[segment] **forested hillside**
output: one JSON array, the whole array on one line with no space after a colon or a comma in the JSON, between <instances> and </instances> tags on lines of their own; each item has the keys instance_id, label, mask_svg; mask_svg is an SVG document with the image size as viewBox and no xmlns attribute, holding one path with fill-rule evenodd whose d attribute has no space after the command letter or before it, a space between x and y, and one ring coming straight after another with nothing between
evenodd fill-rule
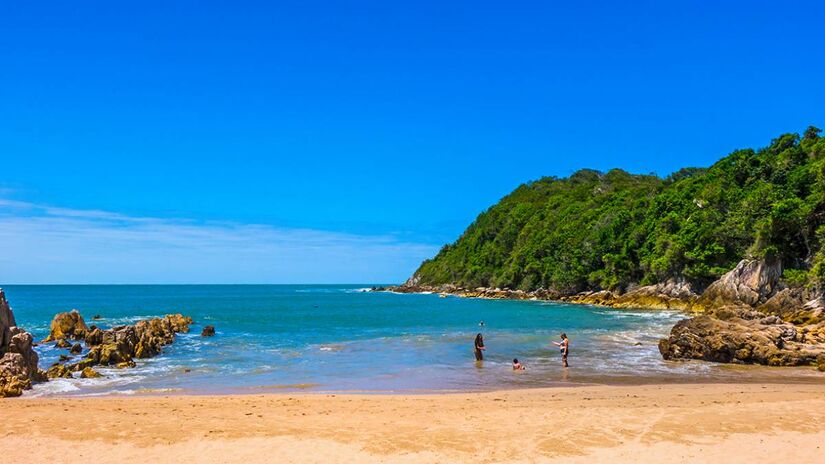
<instances>
[{"instance_id":1,"label":"forested hillside","mask_svg":"<svg viewBox=\"0 0 825 464\"><path fill-rule=\"evenodd\" d=\"M809 127L801 137L797 134L782 134L766 148L737 150L707 168L685 168L664 179L648 175L633 175L618 169L605 173L584 169L567 178L546 177L520 186L477 218L456 242L446 246L433 258L422 263L413 280L422 285L454 284L466 287L484 286L528 290L543 288L566 293L600 289L625 290L629 285L658 283L672 277L683 278L703 287L747 256L782 260L785 280L794 285L822 286L825 279L825 139L816 127Z\"/></svg>"}]
</instances>

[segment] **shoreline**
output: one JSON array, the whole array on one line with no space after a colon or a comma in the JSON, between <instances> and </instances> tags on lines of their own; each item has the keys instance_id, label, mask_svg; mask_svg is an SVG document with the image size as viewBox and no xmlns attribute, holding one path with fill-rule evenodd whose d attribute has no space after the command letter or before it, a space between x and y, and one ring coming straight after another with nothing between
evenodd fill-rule
<instances>
[{"instance_id":1,"label":"shoreline","mask_svg":"<svg viewBox=\"0 0 825 464\"><path fill-rule=\"evenodd\" d=\"M202 462L287 462L384 462L389 463L426 462L548 462L561 458L573 463L609 460L617 462L711 462L727 455L726 462L743 462L793 454L794 463L814 462L821 457L825 434L825 384L708 384L681 385L591 386L416 395L317 394L309 392L244 395L173 395L79 398L23 398L4 401L5 431L0 440L11 462L106 456L109 461L176 462L183 456Z\"/></svg>"},{"instance_id":2,"label":"shoreline","mask_svg":"<svg viewBox=\"0 0 825 464\"><path fill-rule=\"evenodd\" d=\"M250 387L246 389L233 389L222 391L201 391L183 388L143 388L136 391L114 391L102 393L82 394L68 394L56 393L36 396L29 393L7 399L18 401L119 399L161 398L170 397L205 398L213 397L226 398L296 395L315 396L390 397L398 396L409 397L424 397L462 395L488 395L486 394L586 389L591 388L635 388L660 387L723 386L816 386L823 385L823 377L819 376L804 377L787 375L787 378L779 377L772 379L761 378L751 381L739 379L733 380L703 378L696 380L682 380L666 382L659 378L648 381L590 382L572 382L556 385L545 385L514 387L508 385L486 389L417 389L371 390L364 389L342 390L331 389L314 391L309 389L282 387ZM816 374L816 367L803 366L796 369ZM752 366L758 369L771 368L771 366ZM789 368L780 368L785 372Z\"/></svg>"},{"instance_id":3,"label":"shoreline","mask_svg":"<svg viewBox=\"0 0 825 464\"><path fill-rule=\"evenodd\" d=\"M75 394L63 392L40 394L29 391L14 400L62 400L152 398L174 396L199 398L210 397L249 397L279 395L300 395L317 396L334 395L341 396L390 397L395 396L418 397L460 395L480 395L510 392L556 391L562 389L575 390L589 388L630 388L695 386L708 385L782 385L793 386L824 385L825 379L815 367L809 366L785 367L754 365L718 364L719 369L746 369L754 372L734 372L738 375L754 377L721 377L717 376L672 378L667 376L649 377L615 377L604 379L586 377L582 380L559 381L555 384L546 383L515 386L508 384L497 385L489 388L470 388L438 389L420 388L376 390L362 389L322 389L314 390L310 387L294 387L290 385L267 385L229 388L221 390L201 390L181 387L167 388L141 388L123 391L115 390L97 393L79 393ZM764 375L768 372L776 376Z\"/></svg>"},{"instance_id":4,"label":"shoreline","mask_svg":"<svg viewBox=\"0 0 825 464\"><path fill-rule=\"evenodd\" d=\"M450 285L437 287L423 286L415 286L409 287L400 284L399 286L375 287L364 291L385 293L402 294L437 295L441 297L451 296L461 298L469 298L489 300L528 301L546 302L564 304L586 305L616 309L661 310L680 311L688 315L698 314L701 310L691 308L696 298L687 299L669 298L659 295L645 300L646 304L639 302L641 298L630 292L618 296L612 292L604 290L600 291L589 291L568 295L563 295L541 290L529 291L482 287L474 289L467 289Z\"/></svg>"}]
</instances>

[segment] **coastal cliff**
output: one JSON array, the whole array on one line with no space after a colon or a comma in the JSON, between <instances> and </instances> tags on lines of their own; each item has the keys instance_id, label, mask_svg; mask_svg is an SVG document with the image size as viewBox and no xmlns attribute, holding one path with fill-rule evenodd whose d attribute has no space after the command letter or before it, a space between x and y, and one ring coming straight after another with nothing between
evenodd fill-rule
<instances>
[{"instance_id":1,"label":"coastal cliff","mask_svg":"<svg viewBox=\"0 0 825 464\"><path fill-rule=\"evenodd\" d=\"M6 299L4 292L0 288L0 397L19 396L23 391L31 388L33 382L45 380L45 375L38 367L38 355L33 349L33 339L32 335L16 325L14 315Z\"/></svg>"},{"instance_id":2,"label":"coastal cliff","mask_svg":"<svg viewBox=\"0 0 825 464\"><path fill-rule=\"evenodd\" d=\"M552 177L524 184L477 217L456 242L443 247L436 256L423 262L406 283L389 289L399 292L438 292L467 297L557 300L614 307L673 309L696 312L698 316L679 323L659 348L666 359L690 359L782 365L823 364L823 290L825 286L825 140L814 126L802 134L783 134L765 148L737 150L707 168L685 168L665 178L614 170L604 173L585 169L563 179Z\"/></svg>"}]
</instances>

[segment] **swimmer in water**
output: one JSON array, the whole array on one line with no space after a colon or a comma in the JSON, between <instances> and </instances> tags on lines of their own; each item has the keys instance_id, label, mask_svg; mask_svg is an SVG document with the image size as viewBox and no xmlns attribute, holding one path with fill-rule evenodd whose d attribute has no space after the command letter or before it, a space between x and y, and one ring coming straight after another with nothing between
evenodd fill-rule
<instances>
[{"instance_id":1,"label":"swimmer in water","mask_svg":"<svg viewBox=\"0 0 825 464\"><path fill-rule=\"evenodd\" d=\"M517 371L526 370L526 367L519 362L517 358L514 358L512 367L514 371Z\"/></svg>"}]
</instances>

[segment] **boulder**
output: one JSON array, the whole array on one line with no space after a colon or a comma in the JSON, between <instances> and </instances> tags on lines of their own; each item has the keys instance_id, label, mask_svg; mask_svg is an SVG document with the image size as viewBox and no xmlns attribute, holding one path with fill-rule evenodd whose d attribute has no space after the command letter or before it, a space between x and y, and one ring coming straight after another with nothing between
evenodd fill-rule
<instances>
[{"instance_id":1,"label":"boulder","mask_svg":"<svg viewBox=\"0 0 825 464\"><path fill-rule=\"evenodd\" d=\"M43 341L46 342L62 339L66 339L83 340L88 329L80 313L76 310L71 310L73 311L56 314L51 323L49 336Z\"/></svg>"},{"instance_id":2,"label":"boulder","mask_svg":"<svg viewBox=\"0 0 825 464\"><path fill-rule=\"evenodd\" d=\"M703 314L696 317L679 321L672 329L668 338L659 341L659 350L665 360L683 359L696 359L715 362L730 363L759 364L777 366L813 365L817 363L817 358L825 353L825 345L818 342L819 332L825 330L825 325L801 328L774 318L765 318L761 313L746 310L735 313L724 312L724 319L708 314Z\"/></svg>"},{"instance_id":3,"label":"boulder","mask_svg":"<svg viewBox=\"0 0 825 464\"><path fill-rule=\"evenodd\" d=\"M102 375L90 367L85 367L81 372L81 378L97 378L102 377Z\"/></svg>"},{"instance_id":4,"label":"boulder","mask_svg":"<svg viewBox=\"0 0 825 464\"><path fill-rule=\"evenodd\" d=\"M72 344L67 340L63 338L62 338L56 341L55 348L66 349L71 348Z\"/></svg>"},{"instance_id":5,"label":"boulder","mask_svg":"<svg viewBox=\"0 0 825 464\"><path fill-rule=\"evenodd\" d=\"M607 290L600 290L602 291L588 292L583 292L566 298L567 301L578 304L588 304L602 306L612 306L616 298L616 294Z\"/></svg>"},{"instance_id":6,"label":"boulder","mask_svg":"<svg viewBox=\"0 0 825 464\"><path fill-rule=\"evenodd\" d=\"M31 378L27 370L25 361L22 355L18 353L5 353L0 360L0 397L7 397L20 396L24 390L31 388L32 384Z\"/></svg>"},{"instance_id":7,"label":"boulder","mask_svg":"<svg viewBox=\"0 0 825 464\"><path fill-rule=\"evenodd\" d=\"M82 351L82 347L79 343L75 343L77 344L72 345L70 349L70 353L75 354L80 354Z\"/></svg>"},{"instance_id":8,"label":"boulder","mask_svg":"<svg viewBox=\"0 0 825 464\"><path fill-rule=\"evenodd\" d=\"M64 364L57 363L49 368L46 372L47 378L72 378L72 369Z\"/></svg>"},{"instance_id":9,"label":"boulder","mask_svg":"<svg viewBox=\"0 0 825 464\"><path fill-rule=\"evenodd\" d=\"M0 397L15 396L21 395L24 390L31 388L33 382L46 380L45 373L38 368L39 357L33 348L33 338L31 334L16 326L14 315L6 299L4 292L0 288Z\"/></svg>"},{"instance_id":10,"label":"boulder","mask_svg":"<svg viewBox=\"0 0 825 464\"><path fill-rule=\"evenodd\" d=\"M85 358L73 364L67 366L68 369L73 372L79 372L86 368L86 367L90 367L98 364L94 359Z\"/></svg>"},{"instance_id":11,"label":"boulder","mask_svg":"<svg viewBox=\"0 0 825 464\"><path fill-rule=\"evenodd\" d=\"M189 327L193 322L192 318L181 314L165 315L161 320L168 321L171 328L174 333L188 333L190 329Z\"/></svg>"},{"instance_id":12,"label":"boulder","mask_svg":"<svg viewBox=\"0 0 825 464\"><path fill-rule=\"evenodd\" d=\"M87 346L92 346L101 344L103 341L103 331L95 326L92 326L89 331L87 331L86 335L84 340Z\"/></svg>"},{"instance_id":13,"label":"boulder","mask_svg":"<svg viewBox=\"0 0 825 464\"><path fill-rule=\"evenodd\" d=\"M777 316L785 321L800 325L814 324L825 321L825 304L823 304L823 295L815 290L804 288L785 288L778 291L763 304L756 308L761 312Z\"/></svg>"},{"instance_id":14,"label":"boulder","mask_svg":"<svg viewBox=\"0 0 825 464\"><path fill-rule=\"evenodd\" d=\"M764 260L744 259L738 263L736 267L711 284L702 294L691 308L695 310L711 310L722 307L754 307L767 301L779 290L778 285L782 270L781 261L769 262Z\"/></svg>"},{"instance_id":15,"label":"boulder","mask_svg":"<svg viewBox=\"0 0 825 464\"><path fill-rule=\"evenodd\" d=\"M208 325L203 328L201 335L203 337L210 337L215 335L215 327L211 325Z\"/></svg>"},{"instance_id":16,"label":"boulder","mask_svg":"<svg viewBox=\"0 0 825 464\"><path fill-rule=\"evenodd\" d=\"M611 306L618 308L676 309L687 309L700 297L691 283L683 279L670 279L659 284L637 287L629 290L625 293L618 296L611 302Z\"/></svg>"},{"instance_id":17,"label":"boulder","mask_svg":"<svg viewBox=\"0 0 825 464\"><path fill-rule=\"evenodd\" d=\"M132 361L132 357L133 351L126 345L115 343L106 343L92 347L87 355L87 359L93 360L96 365L114 365L119 363Z\"/></svg>"}]
</instances>

